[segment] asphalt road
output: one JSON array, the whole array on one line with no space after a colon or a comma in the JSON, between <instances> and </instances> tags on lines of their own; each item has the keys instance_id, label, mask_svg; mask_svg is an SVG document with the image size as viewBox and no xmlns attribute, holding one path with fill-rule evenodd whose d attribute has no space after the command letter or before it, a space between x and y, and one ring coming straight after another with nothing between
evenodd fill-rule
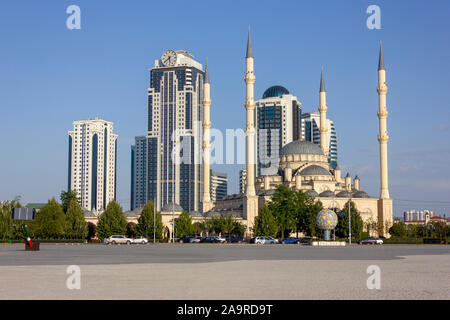
<instances>
[{"instance_id":1,"label":"asphalt road","mask_svg":"<svg viewBox=\"0 0 450 320\"><path fill-rule=\"evenodd\" d=\"M0 265L15 265L19 266L32 265L63 265L76 264L81 265L159 263L198 263L249 260L385 260L400 259L405 256L418 255L450 255L450 246L380 245L356 245L341 247L316 247L301 245L269 245L227 244L223 245L217 244L179 244L115 245L68 245L42 244L39 252L24 251L24 245L0 246Z\"/></svg>"},{"instance_id":2,"label":"asphalt road","mask_svg":"<svg viewBox=\"0 0 450 320\"><path fill-rule=\"evenodd\" d=\"M186 244L180 245L162 244L158 245L116 246L92 245L42 245L40 252L25 252L22 245L0 246L0 299L219 299L428 299L450 299L450 246L356 246L331 248L290 245L232 245ZM71 276L66 272L69 265L77 265L80 269L80 289L68 290L67 279ZM380 271L380 289L367 288L369 266L377 266Z\"/></svg>"}]
</instances>

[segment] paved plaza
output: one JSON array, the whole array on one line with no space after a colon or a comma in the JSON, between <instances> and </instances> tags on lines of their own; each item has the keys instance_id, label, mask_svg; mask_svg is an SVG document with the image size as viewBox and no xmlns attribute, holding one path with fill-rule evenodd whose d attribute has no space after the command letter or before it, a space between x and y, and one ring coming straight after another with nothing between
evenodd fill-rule
<instances>
[{"instance_id":1,"label":"paved plaza","mask_svg":"<svg viewBox=\"0 0 450 320\"><path fill-rule=\"evenodd\" d=\"M58 245L42 244L39 252L25 252L22 245L0 245L0 299L450 299L450 246L426 246L400 245L329 247L317 247L294 245L230 245L196 244L122 245L118 246L94 245ZM81 289L67 289L67 268L71 265L79 266L81 273ZM371 275L367 273L367 268L374 265L380 267L380 289L368 289L367 280Z\"/></svg>"}]
</instances>

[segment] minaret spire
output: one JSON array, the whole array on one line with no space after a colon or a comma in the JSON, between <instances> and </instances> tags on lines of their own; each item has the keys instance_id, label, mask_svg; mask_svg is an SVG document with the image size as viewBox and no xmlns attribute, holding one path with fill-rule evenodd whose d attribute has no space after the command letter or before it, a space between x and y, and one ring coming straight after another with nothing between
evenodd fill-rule
<instances>
[{"instance_id":1,"label":"minaret spire","mask_svg":"<svg viewBox=\"0 0 450 320\"><path fill-rule=\"evenodd\" d=\"M379 108L378 112L379 122L379 133L378 138L380 146L380 199L389 199L388 180L388 170L387 147L389 137L387 133L387 121L388 113L386 103L386 97L388 89L386 85L386 73L382 51L381 42L380 43L380 53L379 57L378 78L378 85L377 90L379 97Z\"/></svg>"},{"instance_id":2,"label":"minaret spire","mask_svg":"<svg viewBox=\"0 0 450 320\"><path fill-rule=\"evenodd\" d=\"M206 57L205 70L205 76L204 83L206 83L210 84L210 81L208 67L208 60Z\"/></svg>"},{"instance_id":3,"label":"minaret spire","mask_svg":"<svg viewBox=\"0 0 450 320\"><path fill-rule=\"evenodd\" d=\"M328 129L326 115L327 110L326 99L326 94L324 81L323 74L323 66L322 68L320 85L319 100L319 106L318 110L320 114L320 129L319 127L320 135L320 146L324 154L324 155L328 155L328 142L327 135Z\"/></svg>"},{"instance_id":4,"label":"minaret spire","mask_svg":"<svg viewBox=\"0 0 450 320\"><path fill-rule=\"evenodd\" d=\"M380 39L380 46L379 57L379 61L378 70L385 70L384 60L382 48L382 43Z\"/></svg>"},{"instance_id":5,"label":"minaret spire","mask_svg":"<svg viewBox=\"0 0 450 320\"><path fill-rule=\"evenodd\" d=\"M320 92L326 92L325 87L325 85L323 75L323 67L322 65L321 75L320 88Z\"/></svg>"},{"instance_id":6,"label":"minaret spire","mask_svg":"<svg viewBox=\"0 0 450 320\"><path fill-rule=\"evenodd\" d=\"M246 58L253 58L253 54L252 49L251 38L250 27L249 25L248 38L247 45Z\"/></svg>"}]
</instances>

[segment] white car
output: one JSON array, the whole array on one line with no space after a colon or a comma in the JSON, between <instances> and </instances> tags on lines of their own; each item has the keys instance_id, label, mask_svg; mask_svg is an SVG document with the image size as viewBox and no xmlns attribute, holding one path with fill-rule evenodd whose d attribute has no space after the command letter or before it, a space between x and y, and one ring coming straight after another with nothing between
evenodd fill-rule
<instances>
[{"instance_id":1,"label":"white car","mask_svg":"<svg viewBox=\"0 0 450 320\"><path fill-rule=\"evenodd\" d=\"M147 244L148 242L147 238L146 238L142 236L140 237L138 237L134 238L132 243L137 244Z\"/></svg>"},{"instance_id":2,"label":"white car","mask_svg":"<svg viewBox=\"0 0 450 320\"><path fill-rule=\"evenodd\" d=\"M368 238L362 239L359 241L357 242L360 244L377 244L375 245L383 244L383 240L379 238L370 237Z\"/></svg>"},{"instance_id":3,"label":"white car","mask_svg":"<svg viewBox=\"0 0 450 320\"><path fill-rule=\"evenodd\" d=\"M275 239L271 237L265 236L259 236L255 238L255 244L276 244L278 241Z\"/></svg>"},{"instance_id":4,"label":"white car","mask_svg":"<svg viewBox=\"0 0 450 320\"><path fill-rule=\"evenodd\" d=\"M106 244L132 244L134 240L130 238L128 238L122 235L113 235L109 236L111 237L105 238L103 242Z\"/></svg>"}]
</instances>

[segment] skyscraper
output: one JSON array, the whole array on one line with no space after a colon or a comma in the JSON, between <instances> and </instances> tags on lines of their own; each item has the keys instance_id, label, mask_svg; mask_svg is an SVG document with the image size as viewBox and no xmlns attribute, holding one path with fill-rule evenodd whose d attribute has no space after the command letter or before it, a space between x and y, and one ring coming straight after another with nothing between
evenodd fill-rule
<instances>
[{"instance_id":1,"label":"skyscraper","mask_svg":"<svg viewBox=\"0 0 450 320\"><path fill-rule=\"evenodd\" d=\"M216 201L222 200L226 195L227 197L228 190L227 185L228 187L228 177L226 173L221 173L211 170L210 177L210 189L211 201L215 202Z\"/></svg>"},{"instance_id":2,"label":"skyscraper","mask_svg":"<svg viewBox=\"0 0 450 320\"><path fill-rule=\"evenodd\" d=\"M100 211L104 210L110 201L116 199L116 168L117 134L113 134L113 123L100 119L96 118L73 122L73 130L68 132L69 136L68 190L75 191L81 202L81 207L87 210L93 210Z\"/></svg>"},{"instance_id":3,"label":"skyscraper","mask_svg":"<svg viewBox=\"0 0 450 320\"><path fill-rule=\"evenodd\" d=\"M142 207L146 204L147 200L147 183L148 179L147 174L147 159L148 155L147 148L147 136L139 136L135 138L135 144L131 148L131 192L131 210ZM154 201L154 198L149 200Z\"/></svg>"},{"instance_id":4,"label":"skyscraper","mask_svg":"<svg viewBox=\"0 0 450 320\"><path fill-rule=\"evenodd\" d=\"M142 142L141 138L136 140L136 145L132 147L132 164L131 209L142 206L148 201L156 200L157 209L160 210L164 205L173 201L188 211L199 211L202 191L201 140L202 136L201 123L203 116L201 111L203 92L204 71L201 64L194 60L192 55L184 51L166 50L150 71L150 87L148 91L148 129L146 137L146 148L142 147L140 153L136 151Z\"/></svg>"},{"instance_id":5,"label":"skyscraper","mask_svg":"<svg viewBox=\"0 0 450 320\"><path fill-rule=\"evenodd\" d=\"M299 100L283 87L279 86L272 86L265 91L261 100L256 101L257 148L257 176L264 175L273 174L278 171L278 162L279 150L288 143L298 139L300 134L301 104Z\"/></svg>"},{"instance_id":6,"label":"skyscraper","mask_svg":"<svg viewBox=\"0 0 450 320\"><path fill-rule=\"evenodd\" d=\"M302 140L310 141L320 146L320 116L319 112L313 112L311 113L306 113L302 114L301 118L302 136ZM326 125L328 129L326 134L327 144L329 148L328 153L328 160L333 169L336 168L337 163L338 159L338 155L337 136L335 127L333 121L327 118L326 121Z\"/></svg>"}]
</instances>

